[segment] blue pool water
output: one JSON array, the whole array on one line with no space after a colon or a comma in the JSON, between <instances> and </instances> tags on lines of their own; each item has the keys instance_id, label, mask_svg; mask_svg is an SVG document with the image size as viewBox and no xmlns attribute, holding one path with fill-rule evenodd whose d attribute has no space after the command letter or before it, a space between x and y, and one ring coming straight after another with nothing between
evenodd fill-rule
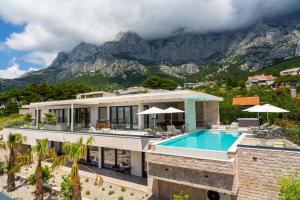
<instances>
[{"instance_id":1,"label":"blue pool water","mask_svg":"<svg viewBox=\"0 0 300 200\"><path fill-rule=\"evenodd\" d=\"M165 142L160 143L159 145L164 146L174 147L185 148L204 149L206 150L227 151L238 138L241 134L241 132L220 131L204 130L200 130L193 132L183 136L169 140Z\"/></svg>"},{"instance_id":2,"label":"blue pool water","mask_svg":"<svg viewBox=\"0 0 300 200\"><path fill-rule=\"evenodd\" d=\"M0 192L0 200L10 200L12 199L8 197L4 194Z\"/></svg>"}]
</instances>

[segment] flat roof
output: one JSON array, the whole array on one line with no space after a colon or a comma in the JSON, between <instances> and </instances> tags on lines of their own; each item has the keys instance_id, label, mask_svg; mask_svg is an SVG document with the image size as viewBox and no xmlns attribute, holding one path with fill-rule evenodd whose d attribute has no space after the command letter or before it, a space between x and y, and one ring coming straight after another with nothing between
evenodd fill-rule
<instances>
[{"instance_id":1,"label":"flat roof","mask_svg":"<svg viewBox=\"0 0 300 200\"><path fill-rule=\"evenodd\" d=\"M112 96L97 97L93 98L81 99L73 99L67 100L51 101L31 103L30 105L26 105L30 108L34 108L47 106L72 105L70 104L79 105L94 105L112 103L136 102L143 103L150 103L165 102L172 101L170 102L179 101L189 100L202 101L223 101L223 98L208 94L202 92L198 92L189 90L180 90L176 91L158 92L152 93L130 94L126 95Z\"/></svg>"}]
</instances>

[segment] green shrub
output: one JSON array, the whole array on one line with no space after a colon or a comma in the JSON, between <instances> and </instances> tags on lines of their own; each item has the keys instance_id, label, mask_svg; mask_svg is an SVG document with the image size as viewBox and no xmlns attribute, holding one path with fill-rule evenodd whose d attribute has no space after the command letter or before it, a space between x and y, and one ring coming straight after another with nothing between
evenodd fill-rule
<instances>
[{"instance_id":1,"label":"green shrub","mask_svg":"<svg viewBox=\"0 0 300 200\"><path fill-rule=\"evenodd\" d=\"M89 190L87 190L86 193L86 195L90 195L91 194Z\"/></svg>"},{"instance_id":2,"label":"green shrub","mask_svg":"<svg viewBox=\"0 0 300 200\"><path fill-rule=\"evenodd\" d=\"M299 200L300 188L300 178L299 174L295 173L293 174L284 176L280 181L279 192L279 200Z\"/></svg>"},{"instance_id":3,"label":"green shrub","mask_svg":"<svg viewBox=\"0 0 300 200\"><path fill-rule=\"evenodd\" d=\"M47 183L50 179L51 178L54 176L52 175L51 174L49 167L46 165L42 167L42 173L43 183ZM34 173L32 174L28 177L28 179L30 185L34 185L36 182L36 173Z\"/></svg>"},{"instance_id":4,"label":"green shrub","mask_svg":"<svg viewBox=\"0 0 300 200\"><path fill-rule=\"evenodd\" d=\"M6 171L7 167L5 162L0 162L0 175L3 175Z\"/></svg>"},{"instance_id":5,"label":"green shrub","mask_svg":"<svg viewBox=\"0 0 300 200\"><path fill-rule=\"evenodd\" d=\"M183 194L185 193L181 192L178 194L174 194L172 199L170 200L189 200L189 195L187 194Z\"/></svg>"},{"instance_id":6,"label":"green shrub","mask_svg":"<svg viewBox=\"0 0 300 200\"><path fill-rule=\"evenodd\" d=\"M62 196L64 200L72 200L72 198L74 191L70 175L63 175L62 177L62 181L60 185L61 189L60 190L61 196Z\"/></svg>"},{"instance_id":7,"label":"green shrub","mask_svg":"<svg viewBox=\"0 0 300 200\"><path fill-rule=\"evenodd\" d=\"M89 182L89 178L87 178L86 177L85 182Z\"/></svg>"},{"instance_id":8,"label":"green shrub","mask_svg":"<svg viewBox=\"0 0 300 200\"><path fill-rule=\"evenodd\" d=\"M125 192L126 190L126 188L122 186L121 189L122 192Z\"/></svg>"},{"instance_id":9,"label":"green shrub","mask_svg":"<svg viewBox=\"0 0 300 200\"><path fill-rule=\"evenodd\" d=\"M296 144L300 145L300 128L297 126L292 126L294 127L286 128L285 131L285 135L287 139Z\"/></svg>"},{"instance_id":10,"label":"green shrub","mask_svg":"<svg viewBox=\"0 0 300 200\"><path fill-rule=\"evenodd\" d=\"M44 113L44 118L46 123L50 125L54 125L55 124L57 119L56 120L56 116L55 113L51 112L47 113Z\"/></svg>"},{"instance_id":11,"label":"green shrub","mask_svg":"<svg viewBox=\"0 0 300 200\"><path fill-rule=\"evenodd\" d=\"M114 194L114 190L113 192L112 190L108 192L109 195L113 195Z\"/></svg>"},{"instance_id":12,"label":"green shrub","mask_svg":"<svg viewBox=\"0 0 300 200\"><path fill-rule=\"evenodd\" d=\"M124 200L124 197L123 196L119 196L118 199L119 200Z\"/></svg>"}]
</instances>

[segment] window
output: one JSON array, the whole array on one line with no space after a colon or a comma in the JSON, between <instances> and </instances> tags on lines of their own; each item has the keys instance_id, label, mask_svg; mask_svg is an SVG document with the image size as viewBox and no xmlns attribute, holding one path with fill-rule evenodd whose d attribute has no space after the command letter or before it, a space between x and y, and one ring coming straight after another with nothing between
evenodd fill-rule
<instances>
[{"instance_id":1,"label":"window","mask_svg":"<svg viewBox=\"0 0 300 200\"><path fill-rule=\"evenodd\" d=\"M99 159L98 156L98 147L94 146L89 146L87 154L87 163L91 165L98 166Z\"/></svg>"},{"instance_id":2,"label":"window","mask_svg":"<svg viewBox=\"0 0 300 200\"><path fill-rule=\"evenodd\" d=\"M98 117L99 122L100 121L104 121L108 120L107 117L107 108L105 107L99 107L98 114L99 114Z\"/></svg>"},{"instance_id":3,"label":"window","mask_svg":"<svg viewBox=\"0 0 300 200\"><path fill-rule=\"evenodd\" d=\"M65 119L65 110L63 109L50 109L49 112L51 112L55 114L57 121L57 123L64 123L68 120Z\"/></svg>"},{"instance_id":4,"label":"window","mask_svg":"<svg viewBox=\"0 0 300 200\"><path fill-rule=\"evenodd\" d=\"M80 128L89 128L90 120L90 108L76 108L75 111L75 125L79 127Z\"/></svg>"},{"instance_id":5,"label":"window","mask_svg":"<svg viewBox=\"0 0 300 200\"><path fill-rule=\"evenodd\" d=\"M112 126L113 128L122 129L138 129L138 117L137 113L138 111L138 107L136 106L118 106L116 107L111 107L110 110L110 115Z\"/></svg>"},{"instance_id":6,"label":"window","mask_svg":"<svg viewBox=\"0 0 300 200\"><path fill-rule=\"evenodd\" d=\"M127 150L114 149L110 148L104 148L103 146L102 151L102 166L103 168L119 170L120 172L129 173L130 173L131 163L131 151Z\"/></svg>"},{"instance_id":7,"label":"window","mask_svg":"<svg viewBox=\"0 0 300 200\"><path fill-rule=\"evenodd\" d=\"M115 167L116 163L115 149L107 148L102 148L102 167L104 168L113 169Z\"/></svg>"}]
</instances>

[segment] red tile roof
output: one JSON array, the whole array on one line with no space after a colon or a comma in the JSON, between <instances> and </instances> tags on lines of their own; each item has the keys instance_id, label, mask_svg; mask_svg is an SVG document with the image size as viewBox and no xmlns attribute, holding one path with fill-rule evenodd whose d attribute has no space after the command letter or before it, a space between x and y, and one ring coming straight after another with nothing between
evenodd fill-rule
<instances>
[{"instance_id":1,"label":"red tile roof","mask_svg":"<svg viewBox=\"0 0 300 200\"><path fill-rule=\"evenodd\" d=\"M270 81L274 80L274 79L273 75L256 75L252 76L249 76L248 79L250 81Z\"/></svg>"}]
</instances>

